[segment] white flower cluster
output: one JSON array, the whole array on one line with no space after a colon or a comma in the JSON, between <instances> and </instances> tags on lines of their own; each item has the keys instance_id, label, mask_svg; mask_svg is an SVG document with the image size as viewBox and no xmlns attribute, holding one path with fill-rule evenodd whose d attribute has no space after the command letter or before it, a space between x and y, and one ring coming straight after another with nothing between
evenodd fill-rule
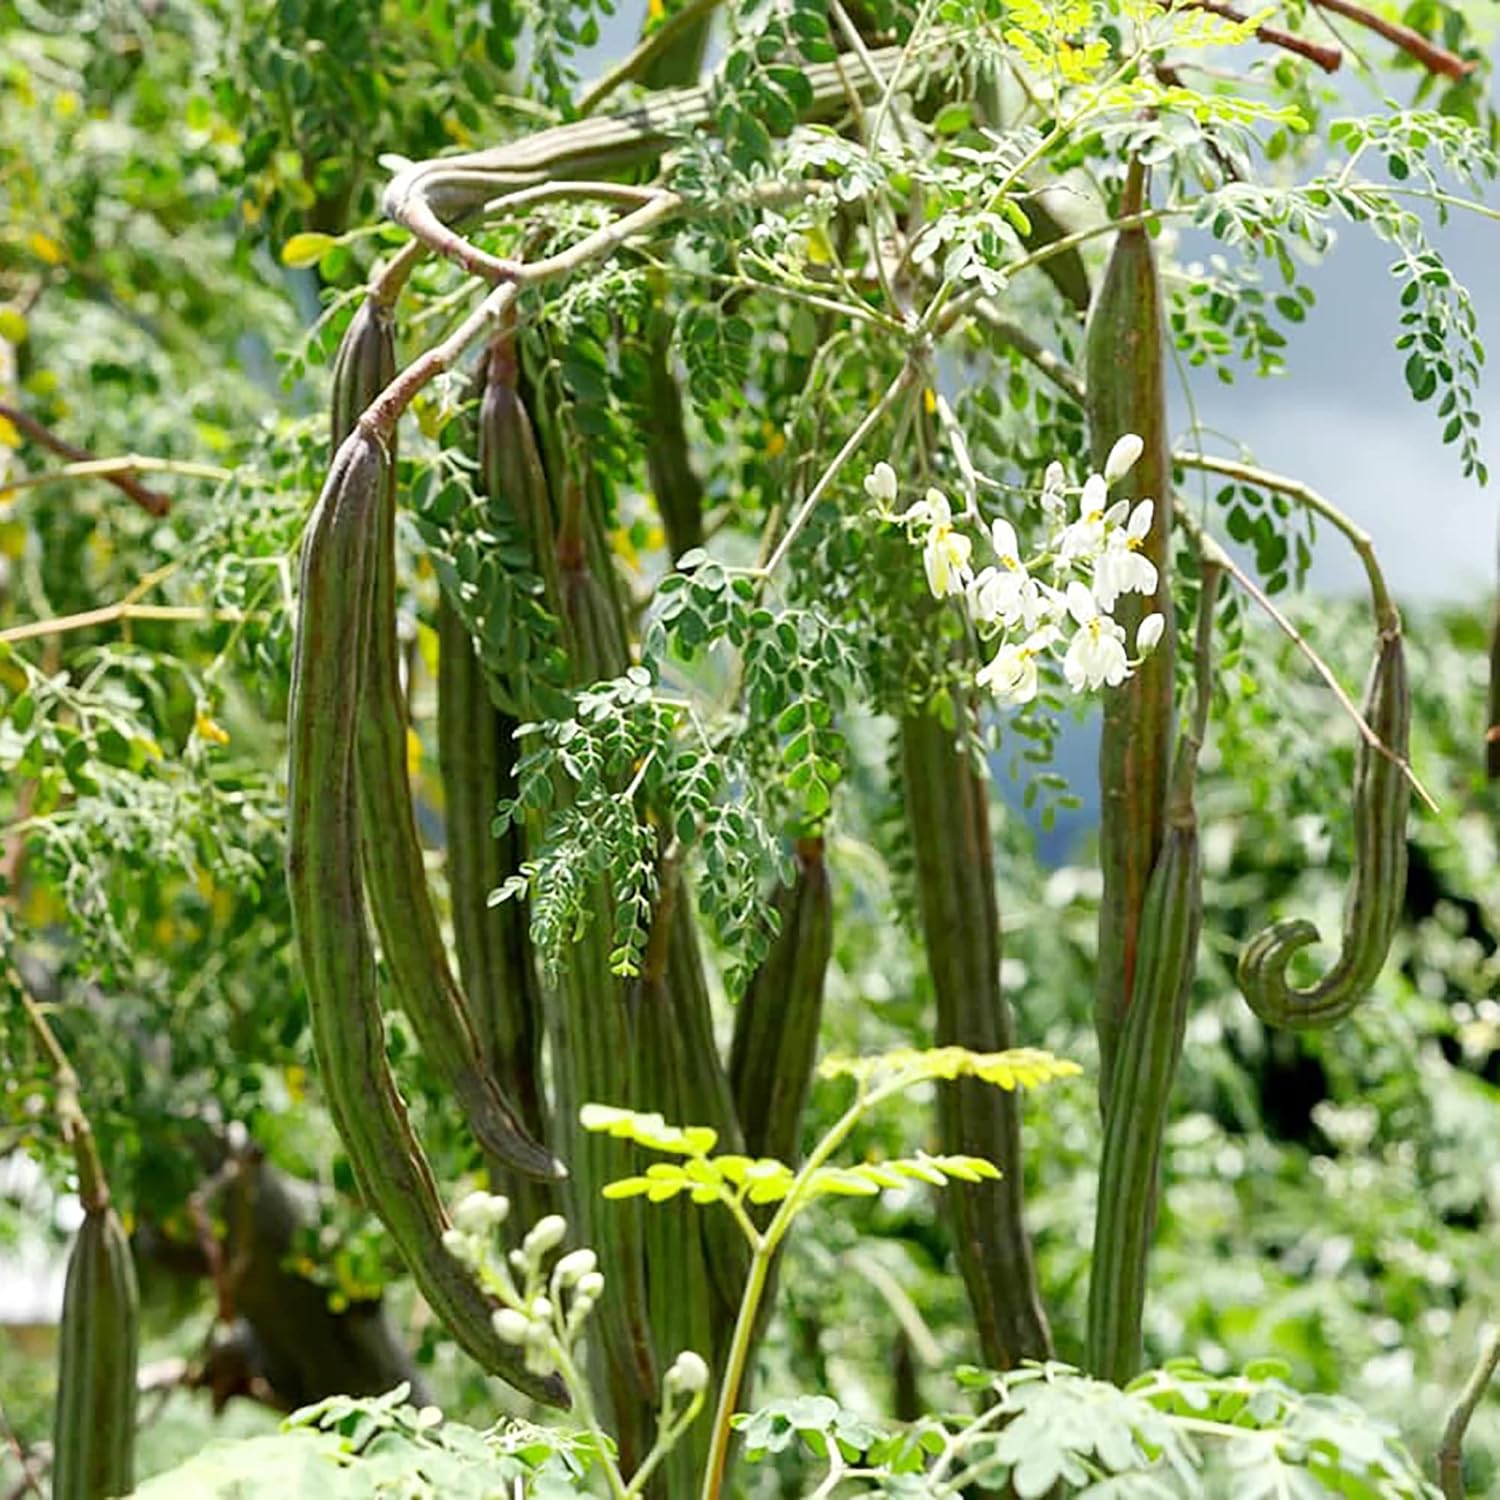
<instances>
[{"instance_id":1,"label":"white flower cluster","mask_svg":"<svg viewBox=\"0 0 1500 1500\"><path fill-rule=\"evenodd\" d=\"M1134 660L1128 653L1125 631L1110 615L1121 595L1155 592L1158 570L1143 550L1155 514L1152 500L1108 502L1108 489L1129 472L1144 450L1141 438L1127 433L1112 448L1102 474L1091 474L1078 492L1077 515L1071 515L1064 468L1056 461L1046 469L1040 501L1047 536L1038 553L1024 560L1014 526L1002 516L990 524L988 540L995 562L974 570L974 539L957 528L948 499L936 488L892 519L907 526L912 540L921 545L928 586L935 598L962 597L977 628L997 649L976 679L1003 703L1024 705L1036 696L1042 662L1060 653L1063 678L1076 693L1120 685L1160 641L1164 623L1161 613L1148 613L1137 628ZM864 480L865 491L888 516L898 496L898 479L890 463L880 462Z\"/></svg>"},{"instance_id":2,"label":"white flower cluster","mask_svg":"<svg viewBox=\"0 0 1500 1500\"><path fill-rule=\"evenodd\" d=\"M495 1233L507 1217L510 1205L506 1197L475 1191L453 1209L453 1226L443 1234L444 1248L474 1270L501 1305L491 1317L497 1335L507 1343L523 1348L527 1369L542 1377L557 1370L559 1349L570 1348L604 1289L604 1278L597 1268L597 1256L591 1248L576 1249L560 1256L547 1273L547 1261L566 1239L568 1226L562 1215L548 1215L537 1222L525 1236L521 1246L502 1259L495 1250Z\"/></svg>"}]
</instances>

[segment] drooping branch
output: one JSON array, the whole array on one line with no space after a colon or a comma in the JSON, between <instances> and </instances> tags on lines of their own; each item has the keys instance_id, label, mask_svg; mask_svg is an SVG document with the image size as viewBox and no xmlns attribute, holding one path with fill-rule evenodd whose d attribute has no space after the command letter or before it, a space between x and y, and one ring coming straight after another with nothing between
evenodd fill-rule
<instances>
[{"instance_id":1,"label":"drooping branch","mask_svg":"<svg viewBox=\"0 0 1500 1500\"><path fill-rule=\"evenodd\" d=\"M1353 0L1311 0L1315 6L1346 18L1389 41L1413 58L1430 72L1455 80L1461 80L1474 70L1475 64L1460 57L1428 39L1410 27L1382 16Z\"/></svg>"},{"instance_id":2,"label":"drooping branch","mask_svg":"<svg viewBox=\"0 0 1500 1500\"><path fill-rule=\"evenodd\" d=\"M124 460L100 460L86 449L66 441L24 410L0 401L0 418L7 419L22 435L69 462L70 469L58 473L32 476L0 486L0 495L56 478L75 477L80 472L72 466L85 465L91 466L87 472L105 479L150 515L160 518L169 512L172 504L167 497L143 485L134 477L149 462L134 457ZM100 463L124 465L117 468L99 468Z\"/></svg>"}]
</instances>

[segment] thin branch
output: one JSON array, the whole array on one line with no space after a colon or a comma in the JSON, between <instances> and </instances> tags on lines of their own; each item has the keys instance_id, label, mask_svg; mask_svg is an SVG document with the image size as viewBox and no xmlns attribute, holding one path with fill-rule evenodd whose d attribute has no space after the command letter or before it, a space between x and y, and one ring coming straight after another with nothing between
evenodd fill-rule
<instances>
[{"instance_id":1,"label":"thin branch","mask_svg":"<svg viewBox=\"0 0 1500 1500\"><path fill-rule=\"evenodd\" d=\"M264 612L247 612L234 608L213 608L205 606L163 606L143 604L128 600L76 614L19 625L0 632L0 644L58 635L95 626L130 620L214 623L245 623L271 618Z\"/></svg>"},{"instance_id":2,"label":"thin branch","mask_svg":"<svg viewBox=\"0 0 1500 1500\"><path fill-rule=\"evenodd\" d=\"M1371 747L1398 766L1415 793L1432 812L1439 811L1438 805L1414 772L1407 758L1397 754L1378 736L1344 689L1331 669L1298 629L1258 584L1205 529L1199 521L1183 508L1174 511L1174 522L1182 526L1205 561L1223 568L1270 617L1308 660Z\"/></svg>"},{"instance_id":3,"label":"thin branch","mask_svg":"<svg viewBox=\"0 0 1500 1500\"><path fill-rule=\"evenodd\" d=\"M1372 538L1338 507L1303 482L1245 463L1200 452L1179 451L1172 455L1174 463L1238 480L1244 483L1285 495L1326 520L1348 540L1362 562L1370 585L1378 626L1383 631L1399 623L1399 614L1391 597L1376 557Z\"/></svg>"},{"instance_id":4,"label":"thin branch","mask_svg":"<svg viewBox=\"0 0 1500 1500\"><path fill-rule=\"evenodd\" d=\"M1343 53L1338 47L1321 44L1278 27L1259 24L1255 30L1256 40L1306 58L1326 73L1331 74L1338 71L1343 61ZM1238 24L1245 24L1251 17L1220 0L1181 0L1178 8L1199 10L1219 16Z\"/></svg>"},{"instance_id":5,"label":"thin branch","mask_svg":"<svg viewBox=\"0 0 1500 1500\"><path fill-rule=\"evenodd\" d=\"M0 498L13 493L58 481L100 478L123 488L121 479L139 473L156 473L224 482L234 477L234 471L213 465L183 460L169 460L134 454L107 459L86 457L55 470L20 477L0 485ZM166 513L152 509L153 515Z\"/></svg>"},{"instance_id":6,"label":"thin branch","mask_svg":"<svg viewBox=\"0 0 1500 1500\"><path fill-rule=\"evenodd\" d=\"M1315 6L1346 18L1374 32L1412 57L1429 71L1457 81L1466 77L1476 66L1428 39L1409 27L1379 15L1353 0L1311 0Z\"/></svg>"},{"instance_id":7,"label":"thin branch","mask_svg":"<svg viewBox=\"0 0 1500 1500\"><path fill-rule=\"evenodd\" d=\"M563 179L527 186L488 201L483 206L482 213L487 221L514 213L517 209L556 200L569 201L594 200L612 201L636 207L649 203L664 195L664 189L613 182Z\"/></svg>"},{"instance_id":8,"label":"thin branch","mask_svg":"<svg viewBox=\"0 0 1500 1500\"><path fill-rule=\"evenodd\" d=\"M87 450L64 440L31 415L9 403L0 402L0 418L8 419L22 434L41 446L72 463L96 462L96 457ZM138 483L128 472L103 476L149 515L160 517L169 513L171 502L167 497ZM0 494L6 493L15 486L6 485Z\"/></svg>"},{"instance_id":9,"label":"thin branch","mask_svg":"<svg viewBox=\"0 0 1500 1500\"><path fill-rule=\"evenodd\" d=\"M1463 1477L1462 1446L1466 1432L1473 1415L1500 1365L1500 1324L1492 1330L1446 1422L1438 1452L1438 1470L1440 1484L1445 1500L1465 1500Z\"/></svg>"},{"instance_id":10,"label":"thin branch","mask_svg":"<svg viewBox=\"0 0 1500 1500\"><path fill-rule=\"evenodd\" d=\"M89 1122L79 1100L77 1076L47 1019L43 1006L37 1001L14 966L7 966L3 978L19 996L25 1014L39 1043L51 1062L55 1076L56 1094L54 1109L64 1141L72 1150L79 1177L78 1196L86 1212L98 1213L109 1205L110 1195Z\"/></svg>"},{"instance_id":11,"label":"thin branch","mask_svg":"<svg viewBox=\"0 0 1500 1500\"><path fill-rule=\"evenodd\" d=\"M646 37L619 63L600 78L590 89L579 103L579 114L585 116L591 114L611 95L627 83L639 79L661 53L665 52L686 32L718 8L722 0L691 0L684 8L666 19Z\"/></svg>"},{"instance_id":12,"label":"thin branch","mask_svg":"<svg viewBox=\"0 0 1500 1500\"><path fill-rule=\"evenodd\" d=\"M916 366L908 360L877 403L865 416L818 479L788 526L763 570L763 578L773 576L818 504L846 463L862 445L872 431L911 385L916 376Z\"/></svg>"},{"instance_id":13,"label":"thin branch","mask_svg":"<svg viewBox=\"0 0 1500 1500\"><path fill-rule=\"evenodd\" d=\"M990 331L1001 343L1015 351L1080 406L1085 402L1085 389L1082 381L1070 366L1055 352L1043 345L1005 315L991 299L982 296L975 301L970 310L987 325Z\"/></svg>"}]
</instances>

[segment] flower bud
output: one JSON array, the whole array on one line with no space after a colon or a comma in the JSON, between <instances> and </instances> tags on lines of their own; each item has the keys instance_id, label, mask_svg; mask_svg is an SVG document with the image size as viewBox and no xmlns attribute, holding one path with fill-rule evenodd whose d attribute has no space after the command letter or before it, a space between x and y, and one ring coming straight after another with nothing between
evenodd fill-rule
<instances>
[{"instance_id":1,"label":"flower bud","mask_svg":"<svg viewBox=\"0 0 1500 1500\"><path fill-rule=\"evenodd\" d=\"M595 1271L597 1264L597 1255L592 1249L582 1248L566 1254L557 1262L556 1273L561 1285L565 1287L572 1287L586 1274Z\"/></svg>"},{"instance_id":2,"label":"flower bud","mask_svg":"<svg viewBox=\"0 0 1500 1500\"><path fill-rule=\"evenodd\" d=\"M1141 621L1136 634L1136 648L1138 656L1144 658L1154 651L1162 637L1165 623L1163 615L1159 612L1154 612L1145 616Z\"/></svg>"},{"instance_id":3,"label":"flower bud","mask_svg":"<svg viewBox=\"0 0 1500 1500\"><path fill-rule=\"evenodd\" d=\"M521 1312L512 1308L505 1308L495 1312L492 1316L492 1323L497 1336L507 1344L518 1345L526 1342L531 1326L530 1320Z\"/></svg>"},{"instance_id":4,"label":"flower bud","mask_svg":"<svg viewBox=\"0 0 1500 1500\"><path fill-rule=\"evenodd\" d=\"M553 1305L549 1298L542 1296L537 1296L531 1302L529 1311L531 1317L535 1322L545 1324L550 1322L554 1313Z\"/></svg>"},{"instance_id":5,"label":"flower bud","mask_svg":"<svg viewBox=\"0 0 1500 1500\"><path fill-rule=\"evenodd\" d=\"M707 1389L709 1372L706 1362L697 1353L686 1349L677 1356L665 1377L664 1385L667 1392L680 1391L688 1395L695 1395Z\"/></svg>"},{"instance_id":6,"label":"flower bud","mask_svg":"<svg viewBox=\"0 0 1500 1500\"><path fill-rule=\"evenodd\" d=\"M453 1219L457 1227L468 1233L480 1236L487 1235L504 1222L509 1210L509 1202L505 1197L477 1191L466 1196L453 1210Z\"/></svg>"},{"instance_id":7,"label":"flower bud","mask_svg":"<svg viewBox=\"0 0 1500 1500\"><path fill-rule=\"evenodd\" d=\"M595 1300L602 1295L606 1283L602 1273L591 1271L580 1278L576 1289L578 1298L586 1298L591 1301Z\"/></svg>"},{"instance_id":8,"label":"flower bud","mask_svg":"<svg viewBox=\"0 0 1500 1500\"><path fill-rule=\"evenodd\" d=\"M445 1250L456 1259L469 1263L471 1256L471 1244L469 1235L457 1227L451 1227L444 1230L441 1236L441 1242Z\"/></svg>"},{"instance_id":9,"label":"flower bud","mask_svg":"<svg viewBox=\"0 0 1500 1500\"><path fill-rule=\"evenodd\" d=\"M554 1214L546 1216L537 1222L524 1238L523 1249L525 1256L532 1261L538 1260L561 1244L567 1232L567 1222L562 1216Z\"/></svg>"},{"instance_id":10,"label":"flower bud","mask_svg":"<svg viewBox=\"0 0 1500 1500\"><path fill-rule=\"evenodd\" d=\"M882 461L877 463L864 481L865 492L872 500L889 505L895 501L897 493L897 476L889 463Z\"/></svg>"},{"instance_id":11,"label":"flower bud","mask_svg":"<svg viewBox=\"0 0 1500 1500\"><path fill-rule=\"evenodd\" d=\"M1107 483L1112 485L1129 473L1144 451L1144 441L1135 433L1126 433L1115 442L1105 462L1104 477Z\"/></svg>"}]
</instances>

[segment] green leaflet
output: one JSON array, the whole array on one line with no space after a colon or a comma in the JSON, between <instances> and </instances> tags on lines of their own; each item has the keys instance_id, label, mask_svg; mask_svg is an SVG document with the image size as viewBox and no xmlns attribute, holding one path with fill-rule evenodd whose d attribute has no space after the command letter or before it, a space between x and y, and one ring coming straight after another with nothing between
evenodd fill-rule
<instances>
[{"instance_id":1,"label":"green leaflet","mask_svg":"<svg viewBox=\"0 0 1500 1500\"><path fill-rule=\"evenodd\" d=\"M1287 971L1295 952L1318 940L1317 928L1304 918L1276 921L1250 939L1237 965L1240 988L1252 1011L1267 1024L1294 1029L1324 1029L1348 1016L1373 987L1383 968L1402 912L1407 870L1406 826L1411 794L1404 768L1409 746L1411 707L1409 686L1399 621L1381 630L1363 712L1373 732L1397 760L1362 739L1357 754L1353 789L1354 869L1346 903L1339 958L1323 978L1303 989L1290 984Z\"/></svg>"}]
</instances>

